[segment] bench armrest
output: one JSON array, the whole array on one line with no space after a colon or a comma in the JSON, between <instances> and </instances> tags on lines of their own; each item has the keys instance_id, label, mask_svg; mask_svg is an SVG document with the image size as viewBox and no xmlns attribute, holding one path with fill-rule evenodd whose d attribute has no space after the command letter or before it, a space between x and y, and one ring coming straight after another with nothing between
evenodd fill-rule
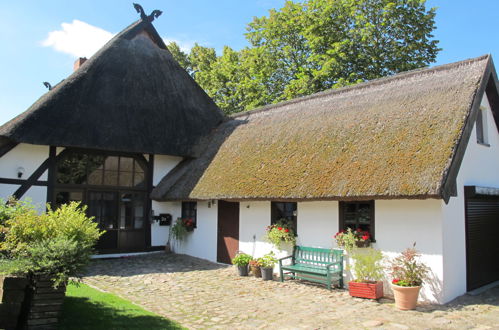
<instances>
[{"instance_id":1,"label":"bench armrest","mask_svg":"<svg viewBox=\"0 0 499 330\"><path fill-rule=\"evenodd\" d=\"M281 258L277 261L279 261L279 266L282 266L282 261L293 257L294 256L287 256L282 258Z\"/></svg>"},{"instance_id":2,"label":"bench armrest","mask_svg":"<svg viewBox=\"0 0 499 330\"><path fill-rule=\"evenodd\" d=\"M343 266L342 263L343 262L336 262L334 263L326 264L326 267L328 271L329 271L332 266L339 265L341 270Z\"/></svg>"}]
</instances>

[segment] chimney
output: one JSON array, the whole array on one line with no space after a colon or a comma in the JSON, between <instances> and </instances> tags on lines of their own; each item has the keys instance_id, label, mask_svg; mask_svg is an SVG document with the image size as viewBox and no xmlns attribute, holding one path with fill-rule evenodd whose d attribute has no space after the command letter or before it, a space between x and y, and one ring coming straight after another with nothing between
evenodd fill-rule
<instances>
[{"instance_id":1,"label":"chimney","mask_svg":"<svg viewBox=\"0 0 499 330\"><path fill-rule=\"evenodd\" d=\"M74 63L74 71L78 70L81 66L82 65L84 64L87 59L86 57L81 57L77 59Z\"/></svg>"}]
</instances>

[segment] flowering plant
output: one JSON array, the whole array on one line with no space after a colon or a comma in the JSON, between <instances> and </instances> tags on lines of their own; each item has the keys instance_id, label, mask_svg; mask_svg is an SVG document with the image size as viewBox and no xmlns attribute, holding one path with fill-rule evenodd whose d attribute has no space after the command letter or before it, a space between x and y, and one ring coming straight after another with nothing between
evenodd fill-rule
<instances>
[{"instance_id":1,"label":"flowering plant","mask_svg":"<svg viewBox=\"0 0 499 330\"><path fill-rule=\"evenodd\" d=\"M194 229L194 221L191 219L187 219L177 218L176 222L175 223L171 228L171 234L174 238L175 240L180 241L184 239L187 235L188 233L193 231Z\"/></svg>"},{"instance_id":2,"label":"flowering plant","mask_svg":"<svg viewBox=\"0 0 499 330\"><path fill-rule=\"evenodd\" d=\"M364 231L359 227L354 232L351 228L347 228L347 230L341 230L332 237L336 240L338 246L349 252L353 250L356 246L360 246L360 244L365 244L370 242L370 235L368 231Z\"/></svg>"},{"instance_id":3,"label":"flowering plant","mask_svg":"<svg viewBox=\"0 0 499 330\"><path fill-rule=\"evenodd\" d=\"M261 267L261 258L257 258L259 259L253 259L249 261L249 266L252 267Z\"/></svg>"},{"instance_id":4,"label":"flowering plant","mask_svg":"<svg viewBox=\"0 0 499 330\"><path fill-rule=\"evenodd\" d=\"M412 287L413 286L420 286L427 277L430 269L423 262L417 261L420 255L416 249L415 251L415 242L413 247L405 250L397 257L392 260L390 264L391 274L393 277L392 283L398 286Z\"/></svg>"},{"instance_id":5,"label":"flowering plant","mask_svg":"<svg viewBox=\"0 0 499 330\"><path fill-rule=\"evenodd\" d=\"M283 243L292 243L294 246L296 242L295 234L289 222L285 219L281 219L275 224L271 225L266 228L266 233L265 237L267 241L271 242L275 247L279 249Z\"/></svg>"}]
</instances>

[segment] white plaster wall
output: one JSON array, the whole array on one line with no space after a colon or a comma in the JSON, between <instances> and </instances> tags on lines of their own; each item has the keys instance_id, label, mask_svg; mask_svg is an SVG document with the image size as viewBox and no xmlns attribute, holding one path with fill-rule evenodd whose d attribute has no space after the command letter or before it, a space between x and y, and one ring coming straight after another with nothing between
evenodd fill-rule
<instances>
[{"instance_id":1,"label":"white plaster wall","mask_svg":"<svg viewBox=\"0 0 499 330\"><path fill-rule=\"evenodd\" d=\"M49 147L27 144L18 144L17 146L0 158L0 177L14 179L18 179L17 174L19 167L23 167L25 171L21 179L26 179L49 157ZM33 186L23 195L22 200L31 200L41 212L45 210L46 196L46 186ZM18 185L0 184L0 198L5 200L15 192L20 186ZM47 180L47 171L42 175L39 180Z\"/></svg>"},{"instance_id":2,"label":"white plaster wall","mask_svg":"<svg viewBox=\"0 0 499 330\"><path fill-rule=\"evenodd\" d=\"M25 171L21 179L27 179L49 156L49 146L43 146L20 143L6 154L0 158L0 177L7 178L17 179L18 167L24 167ZM39 180L47 180L47 171L42 175Z\"/></svg>"},{"instance_id":3,"label":"white plaster wall","mask_svg":"<svg viewBox=\"0 0 499 330\"><path fill-rule=\"evenodd\" d=\"M153 183L154 186L158 185L162 178L176 166L182 159L181 157L162 155L155 155L154 160ZM170 226L159 226L159 222L153 222L151 225L151 246L163 246L167 243ZM180 203L160 202L152 201L152 209L155 215L159 215L161 213L171 213L173 221L179 217L180 217L181 210Z\"/></svg>"},{"instance_id":4,"label":"white plaster wall","mask_svg":"<svg viewBox=\"0 0 499 330\"><path fill-rule=\"evenodd\" d=\"M442 291L443 271L442 244L442 219L441 200L375 200L375 234L376 242L373 247L381 250L388 259L392 258L416 242L416 248L422 255L422 260L431 268L431 280L424 284L420 297L423 300L442 303L443 299ZM388 284L391 278L386 271L385 293L390 293L390 288Z\"/></svg>"},{"instance_id":5,"label":"white plaster wall","mask_svg":"<svg viewBox=\"0 0 499 330\"><path fill-rule=\"evenodd\" d=\"M488 100L484 97L481 104L486 110L488 141L489 147L476 143L476 123L473 129L458 175L457 180L458 196L451 198L447 205L442 201L441 205L443 213L443 229L444 277L444 302L447 302L460 295L466 293L466 262L465 215L464 186L472 185L499 188L499 137L498 130L495 124Z\"/></svg>"},{"instance_id":6,"label":"white plaster wall","mask_svg":"<svg viewBox=\"0 0 499 330\"><path fill-rule=\"evenodd\" d=\"M187 254L196 257L216 262L217 254L217 232L218 214L217 209L218 205L212 205L208 207L208 201L198 201L197 206L197 228L195 228L193 232L189 233L187 237L184 241L174 243L173 248L176 253ZM175 221L179 217L181 212L181 203L179 202L172 203L174 208L179 213L172 214Z\"/></svg>"},{"instance_id":7,"label":"white plaster wall","mask_svg":"<svg viewBox=\"0 0 499 330\"><path fill-rule=\"evenodd\" d=\"M338 202L334 201L315 201L313 202L304 202L298 203L298 222L297 220L298 235L297 244L299 245L323 248L333 248L333 240L332 236L338 231L339 225L339 217Z\"/></svg>"},{"instance_id":8,"label":"white plaster wall","mask_svg":"<svg viewBox=\"0 0 499 330\"><path fill-rule=\"evenodd\" d=\"M182 157L163 155L154 155L154 160L153 184L154 186L158 185L162 178L176 166L182 159Z\"/></svg>"},{"instance_id":9,"label":"white plaster wall","mask_svg":"<svg viewBox=\"0 0 499 330\"><path fill-rule=\"evenodd\" d=\"M270 201L261 201L259 202L240 202L239 246L239 250L251 255L256 258L261 257L272 250L272 244L264 240L264 238L266 231L266 227L270 225L271 219Z\"/></svg>"}]
</instances>

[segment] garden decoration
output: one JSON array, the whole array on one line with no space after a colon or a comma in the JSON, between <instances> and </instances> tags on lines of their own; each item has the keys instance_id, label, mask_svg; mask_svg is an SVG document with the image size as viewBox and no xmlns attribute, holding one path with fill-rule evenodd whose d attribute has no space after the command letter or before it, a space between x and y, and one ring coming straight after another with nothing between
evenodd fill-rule
<instances>
[{"instance_id":1,"label":"garden decoration","mask_svg":"<svg viewBox=\"0 0 499 330\"><path fill-rule=\"evenodd\" d=\"M266 228L266 232L265 239L273 244L277 249L281 249L282 245L290 242L293 246L296 244L296 239L294 231L292 227L286 219L281 219L275 224L271 225Z\"/></svg>"},{"instance_id":2,"label":"garden decoration","mask_svg":"<svg viewBox=\"0 0 499 330\"><path fill-rule=\"evenodd\" d=\"M355 279L349 282L349 292L351 296L356 297L372 299L378 299L383 297L383 282L381 281L383 277L383 256L381 251L371 248L365 249L358 249L353 252L352 259L354 260L353 271L355 275Z\"/></svg>"},{"instance_id":3,"label":"garden decoration","mask_svg":"<svg viewBox=\"0 0 499 330\"><path fill-rule=\"evenodd\" d=\"M348 252L350 252L356 247L370 247L371 238L369 232L365 231L360 228L353 230L351 228L347 228L347 230L343 230L335 234L333 237L335 239L338 246Z\"/></svg>"},{"instance_id":4,"label":"garden decoration","mask_svg":"<svg viewBox=\"0 0 499 330\"><path fill-rule=\"evenodd\" d=\"M261 258L257 258L259 259L252 259L249 263L250 270L253 274L254 276L258 278L262 277L261 268Z\"/></svg>"},{"instance_id":5,"label":"garden decoration","mask_svg":"<svg viewBox=\"0 0 499 330\"><path fill-rule=\"evenodd\" d=\"M241 252L236 254L236 255L232 260L232 264L236 266L237 266L238 272L240 276L248 276L248 265L251 260L252 260L252 256L248 254L242 253Z\"/></svg>"},{"instance_id":6,"label":"garden decoration","mask_svg":"<svg viewBox=\"0 0 499 330\"><path fill-rule=\"evenodd\" d=\"M277 262L278 261L275 257L275 255L273 251L271 251L263 256L260 260L261 266L262 279L265 280L273 280L273 272L274 266Z\"/></svg>"},{"instance_id":7,"label":"garden decoration","mask_svg":"<svg viewBox=\"0 0 499 330\"><path fill-rule=\"evenodd\" d=\"M419 294L423 282L427 279L430 269L422 262L418 260L420 255L416 249L415 251L415 242L412 248L408 248L391 261L390 267L393 278L392 283L392 289L394 293L395 303L396 307L402 310L411 310L416 308Z\"/></svg>"},{"instance_id":8,"label":"garden decoration","mask_svg":"<svg viewBox=\"0 0 499 330\"><path fill-rule=\"evenodd\" d=\"M195 227L194 228L194 223L192 219L187 219L177 218L177 219L175 223L171 228L171 234L173 238L177 241L181 241L185 239L189 233L193 231Z\"/></svg>"}]
</instances>

